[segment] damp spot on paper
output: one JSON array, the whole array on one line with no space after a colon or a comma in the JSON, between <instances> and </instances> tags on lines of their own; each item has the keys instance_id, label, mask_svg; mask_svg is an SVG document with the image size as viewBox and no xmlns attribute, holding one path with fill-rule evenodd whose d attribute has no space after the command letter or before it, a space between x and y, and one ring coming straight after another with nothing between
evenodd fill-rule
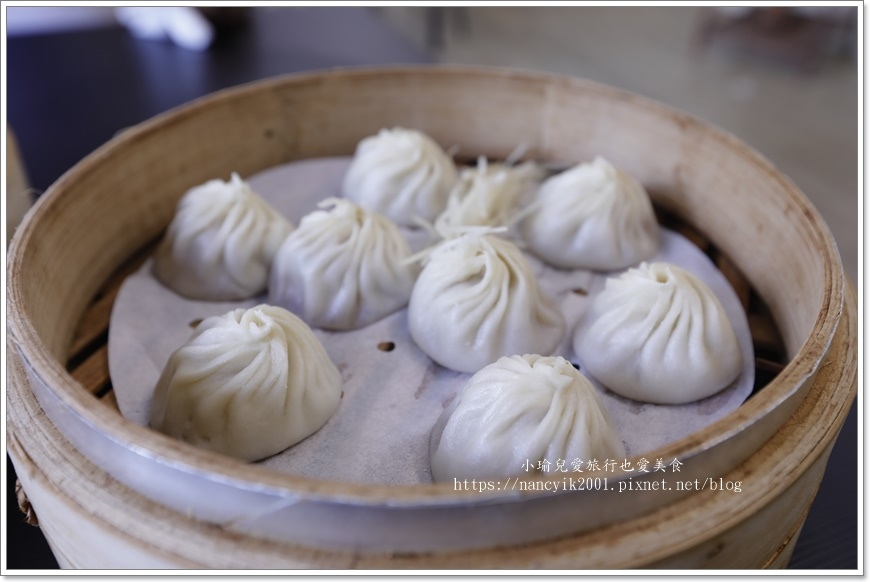
<instances>
[{"instance_id":1,"label":"damp spot on paper","mask_svg":"<svg viewBox=\"0 0 870 582\"><path fill-rule=\"evenodd\" d=\"M728 398L727 391L723 390L722 392L697 402L697 409L698 413L707 416L716 413L723 405L725 400Z\"/></svg>"},{"instance_id":2,"label":"damp spot on paper","mask_svg":"<svg viewBox=\"0 0 870 582\"><path fill-rule=\"evenodd\" d=\"M620 402L621 409L626 409L633 415L639 415L646 412L649 403L636 400L625 397L605 387L604 388L606 395ZM656 405L652 405L654 410Z\"/></svg>"},{"instance_id":3,"label":"damp spot on paper","mask_svg":"<svg viewBox=\"0 0 870 582\"><path fill-rule=\"evenodd\" d=\"M640 414L644 411L646 404L644 403L628 399L626 399L628 403L630 412L633 414Z\"/></svg>"},{"instance_id":4,"label":"damp spot on paper","mask_svg":"<svg viewBox=\"0 0 870 582\"><path fill-rule=\"evenodd\" d=\"M415 400L419 399L424 391L434 380L438 372L439 367L435 362L430 362L423 374L414 395Z\"/></svg>"},{"instance_id":5,"label":"damp spot on paper","mask_svg":"<svg viewBox=\"0 0 870 582\"><path fill-rule=\"evenodd\" d=\"M349 382L349 380L353 377L353 373L349 369L348 363L340 363L336 365L336 367L340 373L342 380L345 384Z\"/></svg>"}]
</instances>

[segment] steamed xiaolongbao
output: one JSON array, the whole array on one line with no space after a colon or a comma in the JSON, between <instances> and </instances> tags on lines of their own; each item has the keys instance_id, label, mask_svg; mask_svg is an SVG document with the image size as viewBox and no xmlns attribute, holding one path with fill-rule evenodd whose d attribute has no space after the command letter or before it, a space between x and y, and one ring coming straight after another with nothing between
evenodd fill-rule
<instances>
[{"instance_id":1,"label":"steamed xiaolongbao","mask_svg":"<svg viewBox=\"0 0 870 582\"><path fill-rule=\"evenodd\" d=\"M321 344L306 324L293 314L279 307L260 305L250 309L238 309L221 316L207 318L197 326L190 340L172 354L156 387L151 410L151 426L166 434L203 448L249 461L259 460L275 454L313 434L333 415L340 401L342 377Z\"/></svg>"},{"instance_id":2,"label":"steamed xiaolongbao","mask_svg":"<svg viewBox=\"0 0 870 582\"><path fill-rule=\"evenodd\" d=\"M624 459L626 452L618 431L590 382L562 357L543 357L536 354L501 358L476 373L461 391L440 436L433 433L432 475L435 481L455 479L498 479L524 474L524 464L546 461L554 469L559 459L570 464L575 459L600 461Z\"/></svg>"},{"instance_id":3,"label":"steamed xiaolongbao","mask_svg":"<svg viewBox=\"0 0 870 582\"><path fill-rule=\"evenodd\" d=\"M502 164L488 164L485 158L480 157L476 168L466 168L461 171L456 186L451 190L445 211L435 221L435 230L442 236L446 238L458 235L466 226L490 226L494 227L511 226L519 214L521 202L527 193L532 191L541 175L541 169L533 163L525 163L518 166L510 166Z\"/></svg>"},{"instance_id":4,"label":"steamed xiaolongbao","mask_svg":"<svg viewBox=\"0 0 870 582\"><path fill-rule=\"evenodd\" d=\"M599 157L590 163L582 164L546 180L540 188L535 210L527 217L524 224L525 236L530 250L550 264L559 268L574 269L614 270L629 267L651 257L659 247L659 229L649 197L641 184L603 159Z\"/></svg>"},{"instance_id":5,"label":"steamed xiaolongbao","mask_svg":"<svg viewBox=\"0 0 870 582\"><path fill-rule=\"evenodd\" d=\"M265 290L271 262L281 243L293 229L293 225L273 209L234 173L230 181L212 180L189 190L179 201L175 216L155 253L154 273L161 282L174 291L188 298L200 300L233 300L249 298Z\"/></svg>"},{"instance_id":6,"label":"steamed xiaolongbao","mask_svg":"<svg viewBox=\"0 0 870 582\"><path fill-rule=\"evenodd\" d=\"M405 261L411 254L409 246L396 225L380 214L363 209L346 200L328 199L320 204L321 209L310 213L301 220L299 226L282 244L273 262L269 285L270 302L291 310L316 327L339 330L348 330L366 326L405 306L408 302L419 268Z\"/></svg>"},{"instance_id":7,"label":"steamed xiaolongbao","mask_svg":"<svg viewBox=\"0 0 870 582\"><path fill-rule=\"evenodd\" d=\"M495 236L470 232L433 247L413 289L408 310L408 322L411 335L418 347L438 363L453 370L473 373L502 356L536 351L547 353L557 348L565 331L565 321L560 311L540 289L528 262L515 244Z\"/></svg>"},{"instance_id":8,"label":"steamed xiaolongbao","mask_svg":"<svg viewBox=\"0 0 870 582\"><path fill-rule=\"evenodd\" d=\"M575 332L574 349L591 375L614 392L631 399L660 404L681 404L705 398L723 389L738 377L742 368L742 356L736 336L722 305L707 285L683 269L667 263L644 263L615 278L608 278L604 289L594 300Z\"/></svg>"},{"instance_id":9,"label":"steamed xiaolongbao","mask_svg":"<svg viewBox=\"0 0 870 582\"><path fill-rule=\"evenodd\" d=\"M397 127L393 129L383 129L376 135L363 139L358 145L352 162L344 178L342 189L343 196L366 208L386 216L401 226L415 226L417 218L432 222L444 210L449 192L457 181L457 172L451 159L434 140L421 132Z\"/></svg>"}]
</instances>

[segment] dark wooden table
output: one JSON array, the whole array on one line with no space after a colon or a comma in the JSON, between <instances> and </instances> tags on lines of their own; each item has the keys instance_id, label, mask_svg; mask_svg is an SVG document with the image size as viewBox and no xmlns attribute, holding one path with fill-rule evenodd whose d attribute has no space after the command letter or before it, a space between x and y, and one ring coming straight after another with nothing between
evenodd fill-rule
<instances>
[{"instance_id":1,"label":"dark wooden table","mask_svg":"<svg viewBox=\"0 0 870 582\"><path fill-rule=\"evenodd\" d=\"M280 74L342 66L432 62L432 58L409 44L365 8L270 8L250 11L247 25L223 34L209 51L201 53L187 51L166 43L135 40L121 27L80 32L7 38L7 99L8 121L16 134L31 186L41 193L63 173L119 131L180 104L219 89ZM854 406L830 459L828 470L794 553L791 566L801 568L853 569L857 567L857 414ZM16 507L14 470L7 457L7 567L11 569L57 568L57 564L39 529L26 525Z\"/></svg>"}]
</instances>

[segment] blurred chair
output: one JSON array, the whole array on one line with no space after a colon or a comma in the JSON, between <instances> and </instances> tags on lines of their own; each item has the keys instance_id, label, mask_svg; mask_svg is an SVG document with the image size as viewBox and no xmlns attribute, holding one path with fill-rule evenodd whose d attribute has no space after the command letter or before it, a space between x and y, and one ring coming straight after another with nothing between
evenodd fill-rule
<instances>
[{"instance_id":1,"label":"blurred chair","mask_svg":"<svg viewBox=\"0 0 870 582\"><path fill-rule=\"evenodd\" d=\"M466 35L471 34L471 23L468 8L459 6L453 7L445 7L427 7L425 19L426 33L426 47L432 49L439 49L444 47L446 36L451 24L455 24L457 32Z\"/></svg>"},{"instance_id":2,"label":"blurred chair","mask_svg":"<svg viewBox=\"0 0 870 582\"><path fill-rule=\"evenodd\" d=\"M698 29L696 41L700 48L717 48L743 56L754 57L802 71L814 71L830 59L839 56L847 56L853 59L857 58L857 7L717 7L704 9Z\"/></svg>"}]
</instances>

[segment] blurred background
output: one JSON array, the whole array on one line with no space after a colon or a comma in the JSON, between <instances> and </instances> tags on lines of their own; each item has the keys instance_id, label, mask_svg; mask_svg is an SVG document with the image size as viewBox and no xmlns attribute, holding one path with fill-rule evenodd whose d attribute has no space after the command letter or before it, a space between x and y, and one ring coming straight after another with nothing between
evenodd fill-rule
<instances>
[{"instance_id":1,"label":"blurred background","mask_svg":"<svg viewBox=\"0 0 870 582\"><path fill-rule=\"evenodd\" d=\"M18 147L10 147L6 228L12 228L22 208L83 157L124 129L170 108L219 89L275 75L332 67L411 63L451 63L505 66L541 70L590 79L632 91L681 109L734 134L767 157L802 189L827 221L840 248L847 275L858 281L858 133L858 7L742 8L684 7L422 7L261 8L7 7L7 121ZM790 563L793 568L853 569L857 567L857 421L854 406L832 455L828 471ZM16 508L14 472L7 458L8 568L48 568L57 567L38 529L24 524Z\"/></svg>"}]
</instances>

